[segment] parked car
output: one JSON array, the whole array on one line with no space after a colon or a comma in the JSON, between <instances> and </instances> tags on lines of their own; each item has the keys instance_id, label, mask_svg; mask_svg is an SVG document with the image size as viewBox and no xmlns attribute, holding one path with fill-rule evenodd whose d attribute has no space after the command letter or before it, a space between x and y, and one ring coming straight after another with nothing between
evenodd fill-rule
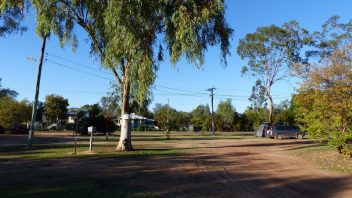
<instances>
[{"instance_id":1,"label":"parked car","mask_svg":"<svg viewBox=\"0 0 352 198\"><path fill-rule=\"evenodd\" d=\"M277 124L266 123L262 123L257 130L256 135L256 136L261 137L265 137L278 139L289 138L293 138L302 139L305 135L305 133L301 131L296 127L292 126L288 126Z\"/></svg>"},{"instance_id":2,"label":"parked car","mask_svg":"<svg viewBox=\"0 0 352 198\"><path fill-rule=\"evenodd\" d=\"M267 129L268 131L271 127L271 124L266 122L265 123L261 123L261 124L256 131L256 137L264 137L262 138L266 137Z\"/></svg>"}]
</instances>

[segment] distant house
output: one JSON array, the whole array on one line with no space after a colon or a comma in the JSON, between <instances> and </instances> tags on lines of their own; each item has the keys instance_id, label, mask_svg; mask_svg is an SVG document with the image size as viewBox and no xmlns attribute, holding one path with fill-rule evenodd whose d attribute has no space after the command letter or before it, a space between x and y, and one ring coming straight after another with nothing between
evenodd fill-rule
<instances>
[{"instance_id":1,"label":"distant house","mask_svg":"<svg viewBox=\"0 0 352 198\"><path fill-rule=\"evenodd\" d=\"M133 113L129 115L131 120L130 125L131 128L144 127L150 128L154 128L155 120L151 119L149 119L140 115ZM120 118L119 116L117 125L120 126L121 126L121 116Z\"/></svg>"},{"instance_id":2,"label":"distant house","mask_svg":"<svg viewBox=\"0 0 352 198\"><path fill-rule=\"evenodd\" d=\"M89 117L89 111L85 110L71 109L69 111L68 109L67 116L67 124L74 124L76 123L77 115L79 112L83 112L84 116L85 117Z\"/></svg>"}]
</instances>

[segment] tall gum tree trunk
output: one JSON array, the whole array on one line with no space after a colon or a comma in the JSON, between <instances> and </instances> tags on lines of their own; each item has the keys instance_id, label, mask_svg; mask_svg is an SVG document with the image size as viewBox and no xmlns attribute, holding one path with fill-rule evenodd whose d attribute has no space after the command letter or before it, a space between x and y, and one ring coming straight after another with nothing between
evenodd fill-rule
<instances>
[{"instance_id":1,"label":"tall gum tree trunk","mask_svg":"<svg viewBox=\"0 0 352 198\"><path fill-rule=\"evenodd\" d=\"M120 137L119 142L116 148L117 151L128 151L133 150L131 138L130 120L129 113L130 115L129 102L129 97L130 85L129 80L125 75L123 86L123 95L122 99L121 116L121 126Z\"/></svg>"},{"instance_id":2,"label":"tall gum tree trunk","mask_svg":"<svg viewBox=\"0 0 352 198\"><path fill-rule=\"evenodd\" d=\"M270 91L270 87L267 92L267 96L268 96L270 102L269 117L269 123L272 123L273 119L272 121L273 107L273 101Z\"/></svg>"}]
</instances>

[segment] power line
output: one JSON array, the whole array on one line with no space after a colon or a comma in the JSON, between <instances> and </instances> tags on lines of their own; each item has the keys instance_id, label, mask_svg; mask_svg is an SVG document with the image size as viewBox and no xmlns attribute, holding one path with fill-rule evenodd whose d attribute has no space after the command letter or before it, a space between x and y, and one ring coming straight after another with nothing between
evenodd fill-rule
<instances>
[{"instance_id":1,"label":"power line","mask_svg":"<svg viewBox=\"0 0 352 198\"><path fill-rule=\"evenodd\" d=\"M64 61L92 70L96 71L113 76L111 73L104 71L100 69L95 68L91 66L85 65L69 59L50 53L45 53L48 55ZM168 86L156 85L156 87L172 90L177 91L185 92L194 94L207 95L209 94L207 93L206 93L198 91L192 91L179 88L169 87ZM225 94L219 93L218 96L231 97L247 98L251 96L248 95L237 95ZM287 96L292 95L289 93L279 92L277 92L281 94L276 94L272 95L273 97L278 96ZM233 89L217 88L217 90L222 90L227 91L225 90L238 91L244 91L244 89ZM82 71L83 70L73 69L76 71L80 71L85 72L83 73L87 73L89 72ZM63 65L65 64L57 63ZM70 67L66 65L64 65L67 67ZM96 74L94 74L92 75L96 76ZM105 78L106 80L106 77L102 77ZM90 73L88 74L93 74L91 73ZM111 80L113 79L108 79Z\"/></svg>"},{"instance_id":2,"label":"power line","mask_svg":"<svg viewBox=\"0 0 352 198\"><path fill-rule=\"evenodd\" d=\"M158 91L153 93L162 94L169 94L167 95L171 94L176 95L188 96L195 97L199 97L203 98L206 97L206 96L194 94L180 93L175 92L163 91L155 89L155 91Z\"/></svg>"},{"instance_id":3,"label":"power line","mask_svg":"<svg viewBox=\"0 0 352 198\"><path fill-rule=\"evenodd\" d=\"M89 72L74 68L74 67L69 66L53 61L46 59L46 61L56 65L59 66L72 70L79 72L80 72L93 76L103 79L111 81L115 81L114 80L106 77L95 74Z\"/></svg>"},{"instance_id":4,"label":"power line","mask_svg":"<svg viewBox=\"0 0 352 198\"><path fill-rule=\"evenodd\" d=\"M157 87L170 90L179 91L179 92L174 92L162 90L155 89L155 90L160 92L153 93L158 95L169 94L186 96L195 97L204 97L208 95L209 94L197 91L193 91L177 88L159 85L155 85ZM111 81L115 81L113 79L99 75L82 70L54 61L46 59L46 61L47 61L58 66L60 66L77 72L81 72L92 76ZM51 56L62 60L68 62L78 65L85 68L100 72L105 74L112 75L111 73L105 72L103 71L90 66L84 65L80 63L61 57L50 53L46 53L46 54ZM222 94L220 93L216 95L221 97L222 98L216 97L218 99L231 99L240 101L241 99L238 98L248 98L251 96L247 95L242 95ZM277 98L278 99L283 99L288 98L283 96L289 96L292 94L278 94L276 95L272 95L272 96ZM238 89L221 89L221 88L218 90L240 90ZM83 93L94 93L92 92L80 92ZM184 92L186 93L178 93L180 92Z\"/></svg>"},{"instance_id":5,"label":"power line","mask_svg":"<svg viewBox=\"0 0 352 198\"><path fill-rule=\"evenodd\" d=\"M163 88L171 90L178 91L186 92L196 94L204 95L208 95L208 93L205 93L193 91L186 90L175 88L168 87L166 86L156 85L156 87Z\"/></svg>"},{"instance_id":6,"label":"power line","mask_svg":"<svg viewBox=\"0 0 352 198\"><path fill-rule=\"evenodd\" d=\"M100 69L94 68L96 67L89 66L79 63L75 61L70 60L66 58L61 57L50 53L47 53L45 54L56 58L59 59L63 60L63 61L71 63L85 68L101 72L102 73L107 74L113 76L111 73L104 71Z\"/></svg>"}]
</instances>

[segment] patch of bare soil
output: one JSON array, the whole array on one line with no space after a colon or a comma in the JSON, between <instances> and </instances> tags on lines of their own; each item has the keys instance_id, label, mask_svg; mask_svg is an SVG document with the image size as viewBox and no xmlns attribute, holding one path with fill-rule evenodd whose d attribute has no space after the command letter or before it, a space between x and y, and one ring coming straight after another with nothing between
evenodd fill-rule
<instances>
[{"instance_id":1,"label":"patch of bare soil","mask_svg":"<svg viewBox=\"0 0 352 198\"><path fill-rule=\"evenodd\" d=\"M0 160L0 178L7 178L0 180L0 191L12 189L16 186L24 186L23 191L28 192L27 196L38 197L48 195L48 191L52 197L59 196L104 197L109 196L120 197L242 197L346 197L352 197L352 175L334 173L317 168L310 164L308 159L303 159L290 155L288 151L303 147L308 147L314 144L308 141L286 140L279 141L255 139L253 140L193 140L174 142L136 142L136 148L146 144L182 148L198 147L198 149L172 155L128 156L120 156L73 158L38 160L12 160L4 159ZM29 189L44 189L43 191Z\"/></svg>"}]
</instances>

